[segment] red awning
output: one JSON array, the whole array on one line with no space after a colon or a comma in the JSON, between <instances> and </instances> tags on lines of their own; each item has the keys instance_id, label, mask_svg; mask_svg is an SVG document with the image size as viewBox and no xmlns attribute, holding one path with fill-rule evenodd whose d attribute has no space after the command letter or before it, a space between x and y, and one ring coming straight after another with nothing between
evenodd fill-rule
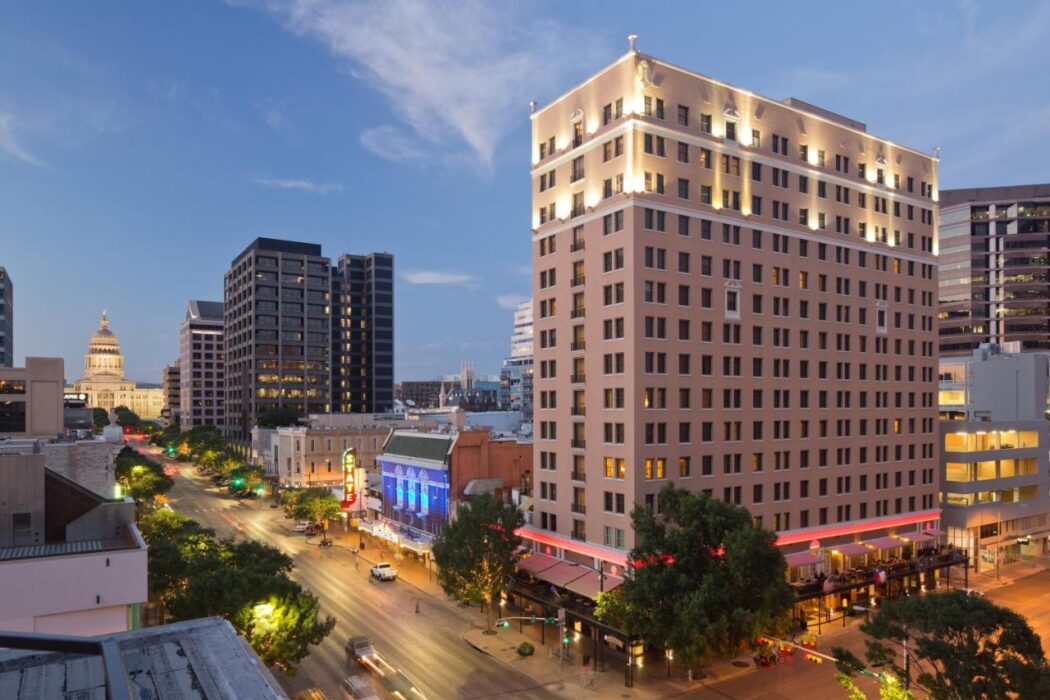
<instances>
[{"instance_id":1,"label":"red awning","mask_svg":"<svg viewBox=\"0 0 1050 700\"><path fill-rule=\"evenodd\" d=\"M824 563L823 557L811 551L804 551L784 555L788 566L807 566Z\"/></svg>"},{"instance_id":2,"label":"red awning","mask_svg":"<svg viewBox=\"0 0 1050 700\"><path fill-rule=\"evenodd\" d=\"M848 544L835 545L829 546L833 551L846 556L859 556L868 554L872 552L870 549L863 544L859 543L846 543Z\"/></svg>"},{"instance_id":3,"label":"red awning","mask_svg":"<svg viewBox=\"0 0 1050 700\"><path fill-rule=\"evenodd\" d=\"M905 544L903 542L893 537L884 537L866 541L862 543L874 549L882 551L887 551L896 549L901 547Z\"/></svg>"},{"instance_id":4,"label":"red awning","mask_svg":"<svg viewBox=\"0 0 1050 700\"><path fill-rule=\"evenodd\" d=\"M605 575L603 583L598 572L588 571L585 575L566 584L564 588L572 592L592 600L603 590L608 592L622 585L623 581L621 577Z\"/></svg>"},{"instance_id":5,"label":"red awning","mask_svg":"<svg viewBox=\"0 0 1050 700\"><path fill-rule=\"evenodd\" d=\"M933 541L935 538L929 534L916 532L906 532L908 533L899 534L898 536L912 543L923 543Z\"/></svg>"},{"instance_id":6,"label":"red awning","mask_svg":"<svg viewBox=\"0 0 1050 700\"><path fill-rule=\"evenodd\" d=\"M935 537L939 537L944 535L943 531L937 528L928 528L923 531L924 533Z\"/></svg>"},{"instance_id":7,"label":"red awning","mask_svg":"<svg viewBox=\"0 0 1050 700\"><path fill-rule=\"evenodd\" d=\"M551 568L560 563L562 561L554 557L538 553L534 553L519 560L516 565L518 570L527 572L535 576L541 572Z\"/></svg>"},{"instance_id":8,"label":"red awning","mask_svg":"<svg viewBox=\"0 0 1050 700\"><path fill-rule=\"evenodd\" d=\"M564 588L567 584L580 578L589 572L589 569L566 561L560 561L557 565L546 569L538 573L537 577L558 587Z\"/></svg>"}]
</instances>

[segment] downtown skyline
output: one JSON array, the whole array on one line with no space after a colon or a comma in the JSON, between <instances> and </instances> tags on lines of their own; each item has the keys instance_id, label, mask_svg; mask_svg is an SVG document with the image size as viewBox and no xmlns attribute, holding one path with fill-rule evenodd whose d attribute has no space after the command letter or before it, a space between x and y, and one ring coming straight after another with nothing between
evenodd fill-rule
<instances>
[{"instance_id":1,"label":"downtown skyline","mask_svg":"<svg viewBox=\"0 0 1050 700\"><path fill-rule=\"evenodd\" d=\"M513 5L498 14L485 4L217 2L186 8L142 8L123 3L63 10L64 23L55 24L56 4L0 10L0 205L0 261L16 285L16 365L27 355L65 357L67 379L74 379L100 311L106 307L126 352L129 378L159 383L161 367L177 358L179 325L187 299L222 299L222 274L236 254L258 235L318 243L333 255L362 250L388 251L398 259L395 378L422 379L453 372L467 359L488 375L509 352L513 306L529 295L529 200L524 173L529 161L529 99L545 104L626 51L626 34L638 33L640 49L773 98L797 97L866 122L872 134L925 150L941 146L940 189L1043 181L1050 107L1027 83L1048 61L1033 50L1050 18L1050 3L1026 3L1000 8L964 3L916 9L900 3L879 17L825 3L803 16L756 2L727 10L671 3L659 14L624 4L607 13L597 3ZM1004 99L1019 118L1003 119Z\"/></svg>"}]
</instances>

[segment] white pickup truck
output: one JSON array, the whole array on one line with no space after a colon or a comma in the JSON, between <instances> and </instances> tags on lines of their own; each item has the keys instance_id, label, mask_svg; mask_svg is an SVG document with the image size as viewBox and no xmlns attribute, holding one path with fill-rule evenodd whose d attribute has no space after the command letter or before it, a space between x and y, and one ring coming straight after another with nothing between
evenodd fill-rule
<instances>
[{"instance_id":1,"label":"white pickup truck","mask_svg":"<svg viewBox=\"0 0 1050 700\"><path fill-rule=\"evenodd\" d=\"M398 575L398 571L394 566L387 562L378 562L380 563L373 564L370 569L370 575L378 580L385 581L391 581L396 579Z\"/></svg>"}]
</instances>

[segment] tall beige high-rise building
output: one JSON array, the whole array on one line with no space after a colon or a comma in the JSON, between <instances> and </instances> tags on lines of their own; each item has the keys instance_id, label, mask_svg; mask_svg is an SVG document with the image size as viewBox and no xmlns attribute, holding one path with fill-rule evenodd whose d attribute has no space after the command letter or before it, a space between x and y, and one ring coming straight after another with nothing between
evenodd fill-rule
<instances>
[{"instance_id":1,"label":"tall beige high-rise building","mask_svg":"<svg viewBox=\"0 0 1050 700\"><path fill-rule=\"evenodd\" d=\"M771 100L638 52L630 52L532 115L533 291L535 334L535 509L525 534L538 548L587 563L619 561L634 543L629 513L636 502L659 510L658 493L668 483L743 505L790 551L899 533L938 523L936 261L937 158L872 135L863 124L795 99Z\"/></svg>"}]
</instances>

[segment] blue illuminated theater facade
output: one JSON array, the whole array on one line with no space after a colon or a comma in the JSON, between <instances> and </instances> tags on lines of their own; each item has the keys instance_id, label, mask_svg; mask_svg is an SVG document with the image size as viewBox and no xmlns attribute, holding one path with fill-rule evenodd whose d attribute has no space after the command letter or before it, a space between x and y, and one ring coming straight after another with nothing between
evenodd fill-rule
<instances>
[{"instance_id":1,"label":"blue illuminated theater facade","mask_svg":"<svg viewBox=\"0 0 1050 700\"><path fill-rule=\"evenodd\" d=\"M455 440L455 436L443 434L403 433L398 431L391 436L383 453L377 457L382 473L383 515L387 522L416 535L433 536L440 534L448 520L450 480L449 475L450 454Z\"/></svg>"}]
</instances>

